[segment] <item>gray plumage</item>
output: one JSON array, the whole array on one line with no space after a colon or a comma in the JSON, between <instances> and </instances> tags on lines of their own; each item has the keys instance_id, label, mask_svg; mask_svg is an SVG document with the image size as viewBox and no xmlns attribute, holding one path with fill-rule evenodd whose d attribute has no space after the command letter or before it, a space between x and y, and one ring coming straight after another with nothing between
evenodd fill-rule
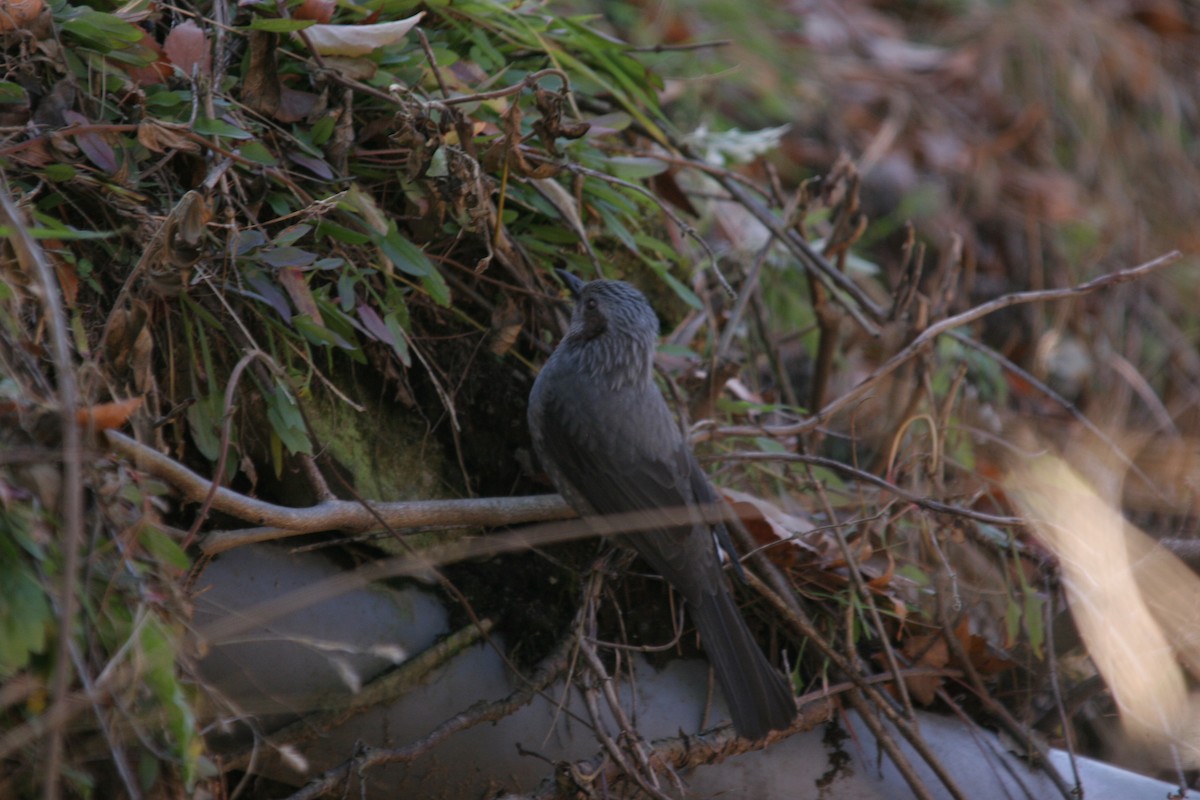
<instances>
[{"instance_id":1,"label":"gray plumage","mask_svg":"<svg viewBox=\"0 0 1200 800\"><path fill-rule=\"evenodd\" d=\"M577 300L568 332L540 372L529 397L528 415L534 449L558 491L581 516L638 513L641 532L619 536L618 541L633 548L683 596L731 711L735 729L743 736L757 739L771 730L786 728L795 716L794 696L780 674L771 667L750 633L726 585L714 539L714 533L737 564L724 524L701 521L698 507L720 502L683 437L651 375L659 322L644 296L628 283L603 279L586 283L559 270ZM680 524L679 509L691 509L691 524ZM663 509L678 510L669 520Z\"/></svg>"}]
</instances>

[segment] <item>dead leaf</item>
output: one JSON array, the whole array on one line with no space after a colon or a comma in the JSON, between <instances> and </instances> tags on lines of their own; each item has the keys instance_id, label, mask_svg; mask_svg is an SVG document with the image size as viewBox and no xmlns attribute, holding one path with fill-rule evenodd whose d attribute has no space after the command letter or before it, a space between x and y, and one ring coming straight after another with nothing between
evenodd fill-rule
<instances>
[{"instance_id":1,"label":"dead leaf","mask_svg":"<svg viewBox=\"0 0 1200 800\"><path fill-rule=\"evenodd\" d=\"M189 77L196 73L210 78L212 74L211 59L211 51L206 33L192 21L188 20L172 29L163 43L163 50L173 64Z\"/></svg>"},{"instance_id":2,"label":"dead leaf","mask_svg":"<svg viewBox=\"0 0 1200 800\"><path fill-rule=\"evenodd\" d=\"M401 41L424 16L424 11L413 16L398 21L365 25L340 25L318 24L305 29L304 33L313 50L320 55L347 56L362 56L370 54L380 48Z\"/></svg>"},{"instance_id":3,"label":"dead leaf","mask_svg":"<svg viewBox=\"0 0 1200 800\"><path fill-rule=\"evenodd\" d=\"M186 126L165 123L152 119L146 119L138 124L137 136L139 143L155 153L176 152L196 153L200 152L200 145L185 135Z\"/></svg>"},{"instance_id":4,"label":"dead leaf","mask_svg":"<svg viewBox=\"0 0 1200 800\"><path fill-rule=\"evenodd\" d=\"M274 113L275 118L282 122L297 122L307 119L318 105L319 97L315 94L308 92L296 90L286 87L281 87L278 106Z\"/></svg>"},{"instance_id":5,"label":"dead leaf","mask_svg":"<svg viewBox=\"0 0 1200 800\"><path fill-rule=\"evenodd\" d=\"M493 334L488 349L497 356L503 356L511 349L516 342L524 323L524 318L519 308L511 297L506 297L504 304L495 308L492 314L492 328Z\"/></svg>"},{"instance_id":6,"label":"dead leaf","mask_svg":"<svg viewBox=\"0 0 1200 800\"><path fill-rule=\"evenodd\" d=\"M324 326L323 318L301 270L292 266L278 270L278 280L282 284L295 305L299 314L308 315L317 325Z\"/></svg>"},{"instance_id":7,"label":"dead leaf","mask_svg":"<svg viewBox=\"0 0 1200 800\"><path fill-rule=\"evenodd\" d=\"M281 101L281 86L278 76L276 59L279 38L277 34L264 31L251 31L249 37L249 64L243 83L241 96L244 103L250 108L265 116L274 116L279 108Z\"/></svg>"},{"instance_id":8,"label":"dead leaf","mask_svg":"<svg viewBox=\"0 0 1200 800\"><path fill-rule=\"evenodd\" d=\"M1007 671L1016 667L1016 662L1009 658L1007 654L997 647L993 646L985 637L970 633L969 629L970 619L965 615L955 631L955 635L961 643L969 661L978 674L985 677Z\"/></svg>"},{"instance_id":9,"label":"dead leaf","mask_svg":"<svg viewBox=\"0 0 1200 800\"><path fill-rule=\"evenodd\" d=\"M754 495L723 487L721 492L757 544L761 546L777 545L782 541L789 542L790 546L769 547L765 552L771 559L785 568L795 566L798 554L797 547L815 554L819 553L801 536L812 530L813 526L805 520L787 513L765 500Z\"/></svg>"},{"instance_id":10,"label":"dead leaf","mask_svg":"<svg viewBox=\"0 0 1200 800\"><path fill-rule=\"evenodd\" d=\"M129 364L135 388L140 392L148 392L153 385L153 361L154 343L152 334L149 326L143 326L138 333L134 340L131 352Z\"/></svg>"},{"instance_id":11,"label":"dead leaf","mask_svg":"<svg viewBox=\"0 0 1200 800\"><path fill-rule=\"evenodd\" d=\"M166 57L162 47L149 32L143 32L142 38L136 46L153 53L158 56L152 63L139 66L125 65L125 70L133 81L140 86L148 86L166 82L172 74L171 64Z\"/></svg>"},{"instance_id":12,"label":"dead leaf","mask_svg":"<svg viewBox=\"0 0 1200 800\"><path fill-rule=\"evenodd\" d=\"M943 637L939 634L912 636L906 641L902 651L913 666L944 668L949 663L949 649ZM906 676L905 682L910 694L917 702L927 706L932 704L936 698L936 693L943 683L943 678L935 675Z\"/></svg>"},{"instance_id":13,"label":"dead leaf","mask_svg":"<svg viewBox=\"0 0 1200 800\"><path fill-rule=\"evenodd\" d=\"M0 31L8 31L26 27L35 20L41 12L44 6L43 0L0 0Z\"/></svg>"},{"instance_id":14,"label":"dead leaf","mask_svg":"<svg viewBox=\"0 0 1200 800\"><path fill-rule=\"evenodd\" d=\"M114 429L125 425L129 417L143 404L143 398L139 397L127 400L100 404L78 409L76 413L76 423L90 430L99 431Z\"/></svg>"},{"instance_id":15,"label":"dead leaf","mask_svg":"<svg viewBox=\"0 0 1200 800\"><path fill-rule=\"evenodd\" d=\"M80 282L74 265L52 254L54 251L63 249L61 243L56 240L47 240L44 244L47 253L52 258L64 303L69 309L74 309L78 295Z\"/></svg>"},{"instance_id":16,"label":"dead leaf","mask_svg":"<svg viewBox=\"0 0 1200 800\"><path fill-rule=\"evenodd\" d=\"M103 135L92 131L84 131L75 134L75 141L79 148L96 167L111 175L118 171L120 164L116 153ZM85 116L73 110L67 110L63 112L63 120L69 125L86 126L92 124Z\"/></svg>"},{"instance_id":17,"label":"dead leaf","mask_svg":"<svg viewBox=\"0 0 1200 800\"><path fill-rule=\"evenodd\" d=\"M304 0L301 4L292 11L292 18L302 20L314 20L319 23L329 23L337 6L336 0Z\"/></svg>"}]
</instances>

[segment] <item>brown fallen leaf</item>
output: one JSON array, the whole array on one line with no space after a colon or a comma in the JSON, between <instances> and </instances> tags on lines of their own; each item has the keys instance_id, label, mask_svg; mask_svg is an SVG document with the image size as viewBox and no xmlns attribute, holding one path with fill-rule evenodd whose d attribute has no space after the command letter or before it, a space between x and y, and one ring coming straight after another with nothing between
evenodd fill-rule
<instances>
[{"instance_id":1,"label":"brown fallen leaf","mask_svg":"<svg viewBox=\"0 0 1200 800\"><path fill-rule=\"evenodd\" d=\"M143 398L137 397L126 400L104 403L82 408L76 410L76 423L90 430L99 431L114 429L125 425L129 418L143 403Z\"/></svg>"}]
</instances>

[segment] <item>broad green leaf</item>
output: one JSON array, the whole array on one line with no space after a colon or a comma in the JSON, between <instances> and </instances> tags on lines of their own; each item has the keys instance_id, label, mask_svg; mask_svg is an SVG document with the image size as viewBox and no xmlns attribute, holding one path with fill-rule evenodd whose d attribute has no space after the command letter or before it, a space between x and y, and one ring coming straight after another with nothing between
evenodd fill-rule
<instances>
[{"instance_id":1,"label":"broad green leaf","mask_svg":"<svg viewBox=\"0 0 1200 800\"><path fill-rule=\"evenodd\" d=\"M259 140L249 140L239 145L236 152L242 157L257 164L268 166L274 166L278 164L277 160L265 146Z\"/></svg>"},{"instance_id":2,"label":"broad green leaf","mask_svg":"<svg viewBox=\"0 0 1200 800\"><path fill-rule=\"evenodd\" d=\"M63 31L102 52L106 52L142 41L143 32L139 27L113 14L97 11L88 6L65 6L58 16Z\"/></svg>"},{"instance_id":3,"label":"broad green leaf","mask_svg":"<svg viewBox=\"0 0 1200 800\"><path fill-rule=\"evenodd\" d=\"M200 117L195 120L193 129L197 134L219 136L236 139L253 139L253 134L222 120Z\"/></svg>"},{"instance_id":4,"label":"broad green leaf","mask_svg":"<svg viewBox=\"0 0 1200 800\"><path fill-rule=\"evenodd\" d=\"M180 546L159 528L151 524L147 524L142 526L139 536L139 541L146 551L158 561L167 564L180 570L185 570L189 568L191 563L189 558Z\"/></svg>"},{"instance_id":5,"label":"broad green leaf","mask_svg":"<svg viewBox=\"0 0 1200 800\"><path fill-rule=\"evenodd\" d=\"M389 222L387 236L379 238L378 244L384 254L394 266L407 274L420 277L426 276L435 271L424 252L398 231L394 222Z\"/></svg>"},{"instance_id":6,"label":"broad green leaf","mask_svg":"<svg viewBox=\"0 0 1200 800\"><path fill-rule=\"evenodd\" d=\"M444 279L438 271L435 269L421 278L423 285L428 294L440 305L444 307L449 307L451 299L449 288Z\"/></svg>"},{"instance_id":7,"label":"broad green leaf","mask_svg":"<svg viewBox=\"0 0 1200 800\"><path fill-rule=\"evenodd\" d=\"M301 223L289 226L278 233L272 240L276 246L293 245L309 233L312 229L311 225Z\"/></svg>"},{"instance_id":8,"label":"broad green leaf","mask_svg":"<svg viewBox=\"0 0 1200 800\"><path fill-rule=\"evenodd\" d=\"M626 180L633 181L639 180L654 176L666 171L668 166L664 160L654 158L627 156L613 156L605 159L609 172L616 177Z\"/></svg>"},{"instance_id":9,"label":"broad green leaf","mask_svg":"<svg viewBox=\"0 0 1200 800\"><path fill-rule=\"evenodd\" d=\"M274 431L287 449L293 453L312 455L312 445L307 433L302 415L296 402L288 391L282 385L276 385L274 391L266 397L268 418Z\"/></svg>"},{"instance_id":10,"label":"broad green leaf","mask_svg":"<svg viewBox=\"0 0 1200 800\"><path fill-rule=\"evenodd\" d=\"M211 462L217 462L220 452L220 437L223 397L220 393L213 393L195 402L187 409L186 416L193 441L201 454Z\"/></svg>"},{"instance_id":11,"label":"broad green leaf","mask_svg":"<svg viewBox=\"0 0 1200 800\"><path fill-rule=\"evenodd\" d=\"M0 104L24 103L28 102L28 94L24 88L20 84L8 81L0 81Z\"/></svg>"}]
</instances>

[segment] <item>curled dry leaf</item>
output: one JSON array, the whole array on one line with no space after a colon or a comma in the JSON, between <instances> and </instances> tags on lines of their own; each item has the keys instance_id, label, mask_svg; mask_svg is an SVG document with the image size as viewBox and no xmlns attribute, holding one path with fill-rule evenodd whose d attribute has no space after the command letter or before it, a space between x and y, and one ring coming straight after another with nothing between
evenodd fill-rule
<instances>
[{"instance_id":1,"label":"curled dry leaf","mask_svg":"<svg viewBox=\"0 0 1200 800\"><path fill-rule=\"evenodd\" d=\"M101 431L113 429L123 426L131 415L143 404L143 398L138 397L127 400L98 404L76 410L76 422L80 425L92 430Z\"/></svg>"},{"instance_id":2,"label":"curled dry leaf","mask_svg":"<svg viewBox=\"0 0 1200 800\"><path fill-rule=\"evenodd\" d=\"M0 0L0 32L8 31L27 27L35 20L44 8L44 0Z\"/></svg>"},{"instance_id":3,"label":"curled dry leaf","mask_svg":"<svg viewBox=\"0 0 1200 800\"><path fill-rule=\"evenodd\" d=\"M185 136L186 127L181 125L172 125L152 119L146 119L139 123L137 133L138 143L155 153L175 152L198 153L200 149L199 144Z\"/></svg>"},{"instance_id":4,"label":"curled dry leaf","mask_svg":"<svg viewBox=\"0 0 1200 800\"><path fill-rule=\"evenodd\" d=\"M511 297L506 297L504 303L493 310L492 317L492 335L489 345L489 351L498 356L503 356L514 346L524 325L524 317L520 309Z\"/></svg>"},{"instance_id":5,"label":"curled dry leaf","mask_svg":"<svg viewBox=\"0 0 1200 800\"><path fill-rule=\"evenodd\" d=\"M908 663L914 666L938 669L946 667L950 660L948 646L941 634L912 636L906 639L902 651ZM943 677L936 675L912 675L903 679L910 694L918 703L928 706L934 702L937 691L942 687ZM889 690L894 693L894 687L889 685Z\"/></svg>"},{"instance_id":6,"label":"curled dry leaf","mask_svg":"<svg viewBox=\"0 0 1200 800\"><path fill-rule=\"evenodd\" d=\"M786 541L795 546L818 552L801 536L815 527L805 520L787 513L765 500L751 494L723 487L721 492L732 506L735 513L759 546L767 546ZM773 547L766 551L774 561L785 562L793 558L791 548Z\"/></svg>"},{"instance_id":7,"label":"curled dry leaf","mask_svg":"<svg viewBox=\"0 0 1200 800\"><path fill-rule=\"evenodd\" d=\"M424 11L403 20L369 25L340 25L318 24L307 28L304 33L315 52L323 56L362 56L367 55L382 47L401 41L424 15Z\"/></svg>"}]
</instances>

